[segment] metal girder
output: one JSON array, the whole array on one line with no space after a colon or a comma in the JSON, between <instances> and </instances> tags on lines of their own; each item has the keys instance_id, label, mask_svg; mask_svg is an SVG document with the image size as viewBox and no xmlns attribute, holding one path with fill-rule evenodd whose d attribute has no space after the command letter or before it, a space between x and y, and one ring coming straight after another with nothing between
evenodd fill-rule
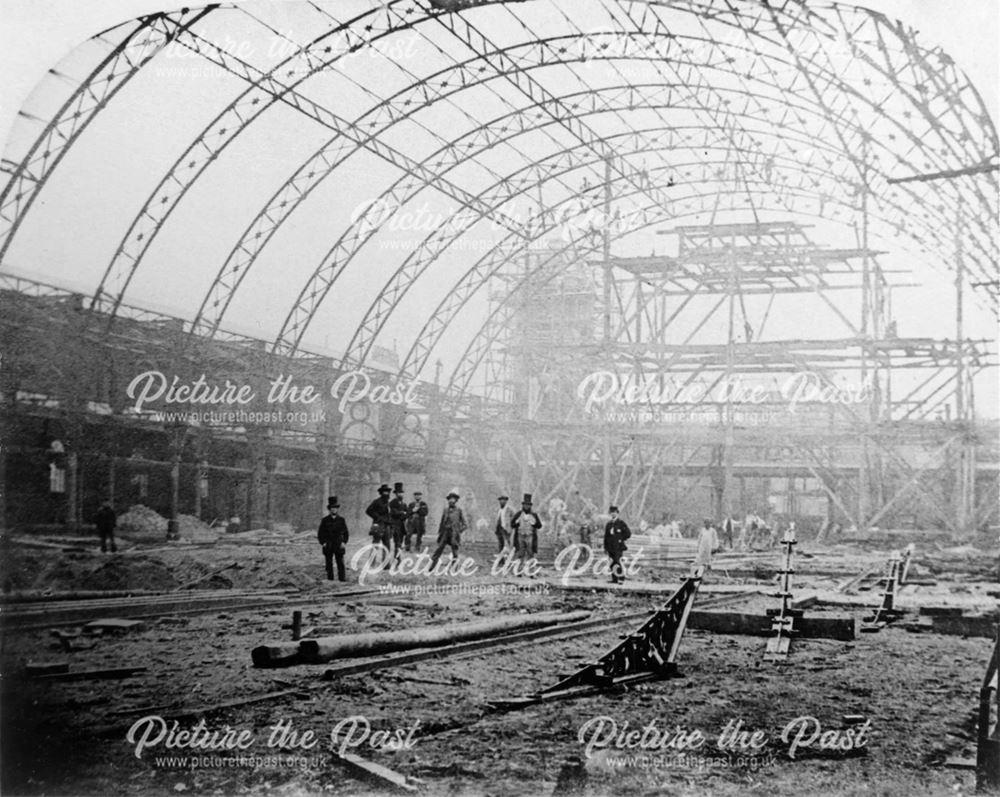
<instances>
[{"instance_id":1,"label":"metal girder","mask_svg":"<svg viewBox=\"0 0 1000 797\"><path fill-rule=\"evenodd\" d=\"M118 27L125 29L124 34L112 49L76 88L59 109L14 168L11 178L0 193L0 262L1 264L22 221L55 168L92 120L131 79L147 63L169 44L177 36L218 6L211 5L192 14L185 9L181 12L152 14Z\"/></svg>"},{"instance_id":2,"label":"metal girder","mask_svg":"<svg viewBox=\"0 0 1000 797\"><path fill-rule=\"evenodd\" d=\"M392 297L387 301L384 294L381 294L373 306L373 310L377 316L385 317L391 312L395 305ZM362 345L364 345L364 339L368 331L368 327L370 323L370 315L360 328L362 341ZM354 355L354 351L350 351L346 360L360 359ZM315 295L315 288L310 289L310 295ZM329 283L326 283L324 290L329 290ZM828 300L828 304L835 310L837 309ZM390 287L389 290L395 290Z\"/></svg>"},{"instance_id":3,"label":"metal girder","mask_svg":"<svg viewBox=\"0 0 1000 797\"><path fill-rule=\"evenodd\" d=\"M121 302L124 292L153 240L170 214L195 181L220 154L249 124L274 103L282 100L319 117L321 110L306 100L285 97L289 92L317 71L328 67L346 54L370 45L380 39L413 26L409 18L414 7L413 0L388 0L377 7L325 32L266 72L261 74L204 129L174 163L144 203L115 252L95 293L91 308L105 310L112 319ZM225 57L224 65L238 71L237 60L207 42L206 52ZM346 44L344 50L336 52L326 41L342 35ZM282 73L297 78L285 85L276 76ZM110 304L105 301L105 293L110 297Z\"/></svg>"},{"instance_id":4,"label":"metal girder","mask_svg":"<svg viewBox=\"0 0 1000 797\"><path fill-rule=\"evenodd\" d=\"M532 75L513 61L484 33L461 14L450 14L436 17L437 22L452 34L475 54L491 51L495 52L496 63L486 58L488 66L534 103L538 103L545 113L560 123L576 140L589 146L604 159L612 171L655 201L663 203L669 199L658 186L651 185L636 172L623 165L617 153L607 145L599 134L581 120L563 103Z\"/></svg>"},{"instance_id":5,"label":"metal girder","mask_svg":"<svg viewBox=\"0 0 1000 797\"><path fill-rule=\"evenodd\" d=\"M508 266L511 257L525 248L511 250L502 243L466 273L432 312L428 314L428 320L404 359L400 373L408 378L413 378L421 372L433 348L455 316L473 294ZM714 193L678 201L678 208L656 208L650 205L642 209L643 214L656 214L642 225L647 226L671 218L675 219L688 214L695 215L705 212L706 207L698 207L693 210L684 206L684 201L700 200L706 202L715 199ZM476 363L469 363L468 356L476 343L475 339L467 349L449 383L449 388L464 392L472 378ZM528 275L519 275L517 284L511 289L511 296L527 284ZM584 240L587 236L581 235L574 239L574 243ZM541 285L553 275L543 275ZM482 348L477 347L477 351L482 352ZM553 254L550 260L559 255Z\"/></svg>"},{"instance_id":6,"label":"metal girder","mask_svg":"<svg viewBox=\"0 0 1000 797\"><path fill-rule=\"evenodd\" d=\"M341 367L348 368L362 364L377 335L408 290L444 251L481 218L471 216L457 216L436 230L415 248L382 289L357 328L347 348ZM516 173L517 180L509 179L488 188L482 195L498 207L516 197L529 193L533 188L586 165L572 162L581 153L593 156L588 145L581 146L555 154L554 159L536 162ZM560 216L561 210L584 198L585 190L545 209L527 222L525 227L533 230L534 241L549 229L540 224L547 215L564 221L572 220L573 215ZM652 146L642 140L642 131L631 131L623 136L627 140L637 138L637 143L619 147L619 151L650 153L674 148L660 145ZM701 162L694 164L673 164L662 168L666 171L697 166L711 168L714 164ZM601 198L591 193L591 204L583 213L598 211ZM505 247L510 237L494 250L509 258L513 252ZM690 196L681 196L674 200L674 207ZM448 294L452 301L457 300L457 292ZM338 263L339 269L333 276L338 276L344 267ZM620 134L608 140L623 138ZM330 289L328 282L323 290Z\"/></svg>"},{"instance_id":7,"label":"metal girder","mask_svg":"<svg viewBox=\"0 0 1000 797\"><path fill-rule=\"evenodd\" d=\"M897 139L908 141L912 149L937 158L948 153L938 153L930 148L929 138L947 139L949 147L954 147L956 140L967 147L961 158L982 159L997 151L996 134L980 97L965 79L955 71L954 63L938 51L931 53L919 49L900 26L889 25L882 15L865 12L856 15L860 21L855 25L844 17L856 11L842 6L831 8L841 26L833 26L803 4L785 2L779 12L789 17L783 24L772 5L741 10L741 15L768 14L780 39L772 44L788 44L787 32L790 27L805 40L810 39L813 48L798 40L789 49L796 60L797 76L810 83L808 87L839 138L845 141L840 131L848 129L858 136L859 142L867 142L869 153L875 157L880 151L891 160L899 159ZM868 77L861 81L845 79L836 65L831 62L827 48L831 44L849 49L852 57L865 64L880 75L886 85L903 94L928 122L927 129L914 128L909 111L904 111L901 120L884 108L886 97L876 93L877 84ZM939 70L927 62L934 55L950 76L940 95L946 95L947 113L962 131L945 136L946 126L940 123L945 113L933 118L926 113L927 101L915 94L926 94L926 83L933 77L936 81ZM992 190L984 195L980 183L971 187L977 194L982 212L972 214L982 233L978 246L985 259L981 266L988 268L995 258L991 223L994 218L997 190L995 176ZM907 85L901 80L906 63L920 65L924 70ZM886 31L898 42L896 50L906 50L903 64L891 60L894 49L885 44ZM761 57L753 65L766 69L772 74L775 85L782 85L770 59ZM842 103L846 95L873 112L870 119L862 119L854 105ZM883 139L871 135L873 120L892 129ZM887 62L883 66L867 53L861 42L870 48L875 45ZM969 129L971 120L986 137L976 146ZM858 164L853 142L845 142L844 154ZM903 222L912 223L912 215L900 210L898 231L902 233ZM834 86L841 101L839 109L825 92ZM755 29L759 40L768 41L769 30ZM870 42L860 34L869 27L876 31ZM825 56L826 67L820 67L818 59L820 52ZM971 93L973 104L966 103L961 95ZM817 58L803 58L802 52L814 52ZM932 204L926 197L914 194L925 205ZM952 242L938 239L945 248ZM816 32L824 30L825 40ZM801 24L808 17L810 25Z\"/></svg>"},{"instance_id":8,"label":"metal girder","mask_svg":"<svg viewBox=\"0 0 1000 797\"><path fill-rule=\"evenodd\" d=\"M523 83L519 85L523 90L527 86L529 96L532 96L530 91L535 91L536 89L535 85L530 82L526 84ZM469 39L470 34L475 32L467 26L463 25L462 30L466 39ZM700 8L694 4L689 4L694 13L698 14L701 13ZM409 20L412 26L413 20ZM747 31L747 35L749 36L750 31Z\"/></svg>"},{"instance_id":9,"label":"metal girder","mask_svg":"<svg viewBox=\"0 0 1000 797\"><path fill-rule=\"evenodd\" d=\"M359 328L359 333L356 338L360 338L362 351L360 357L352 350L356 345L356 341L352 341L352 346L345 361L346 362L363 360L364 352L374 336L370 331L373 314L377 325L376 332L383 322L379 320L387 317L393 311L401 291L390 282L372 306L371 312ZM311 286L308 291L309 295L315 298L318 290L324 292L329 289L331 282L324 276L322 280L322 287L318 288ZM403 265L397 275L404 272L407 266ZM826 302L836 311L836 307L823 297ZM816 288L816 292L822 297L821 289ZM391 294L387 297L385 292L387 289ZM312 307L316 306L315 300Z\"/></svg>"},{"instance_id":10,"label":"metal girder","mask_svg":"<svg viewBox=\"0 0 1000 797\"><path fill-rule=\"evenodd\" d=\"M572 60L566 56L566 44L573 39L565 37L515 45L493 53L483 53L478 57L457 65L453 68L435 74L416 87L409 87L393 97L393 104L407 113L413 112L413 105L421 103L428 104L450 94L473 86L482 85L497 77L511 77L506 73L499 71L484 78L481 74L483 69L475 65L492 57L501 57L517 64L517 70L526 74L530 70L556 63L568 63ZM340 240L314 271L308 283L301 291L279 335L275 345L276 350L294 350L300 341L316 310L336 279L346 266L346 262L335 260L332 265L329 260L334 253L340 254ZM547 94L528 108L537 112L535 120L543 109L550 118L550 122L563 123L562 119L546 106L552 104L553 96ZM570 106L576 118L581 118L588 113L597 112L584 103L585 108L581 110L579 102L570 102ZM661 109L658 104L650 101L651 97L644 97L643 109ZM447 158L441 158L436 166L445 170L454 166ZM380 298L373 307L377 311L391 305ZM567 106L567 100L562 97L554 97L561 107ZM600 108L600 111L618 111L614 105ZM695 105L704 112L706 105L697 99ZM545 129L548 125L543 123L527 130ZM349 230L341 239L355 237L353 231ZM547 61L539 56L549 53L554 61ZM787 190L787 186L783 188L773 188L775 195ZM669 106L676 110L679 106L675 99ZM630 103L634 103L634 93L629 91ZM593 147L593 141L583 141L584 145ZM465 135L480 134L478 128ZM383 207L378 200L371 207ZM436 153L427 160L434 160L440 153ZM810 114L809 110L798 109L801 113ZM635 184L630 174L625 177ZM440 81L441 89L433 88ZM596 96L598 92L593 90L589 95ZM453 75L453 71L460 72L457 78ZM813 176L814 185L820 182ZM241 265L241 270L245 275L245 266ZM751 151L740 149L741 154ZM539 60L531 61L532 55ZM461 153L467 157L472 153ZM363 323L362 331L368 327ZM526 55L519 55L523 49ZM651 59L655 64L659 59ZM349 355L348 359L358 359ZM722 92L715 91L716 96ZM664 86L657 87L662 91Z\"/></svg>"},{"instance_id":11,"label":"metal girder","mask_svg":"<svg viewBox=\"0 0 1000 797\"><path fill-rule=\"evenodd\" d=\"M192 330L211 336L218 327L234 295L263 249L285 221L319 184L359 148L337 138L325 144L288 179L256 216L229 254L202 303ZM352 228L346 231L314 271L309 283L300 292L298 302L306 301L315 307L360 246L379 230L393 212L430 184L406 175L388 188L352 226L362 226L369 233L360 237ZM424 159L423 164L430 164L441 174L501 143L507 143L523 133L542 130L557 123L552 118L538 120L538 105L529 105L474 127ZM562 101L574 107L579 116L634 108L636 90L642 94L645 109L684 108L677 100L675 86L660 84L631 84L576 92L560 97ZM387 116L381 131L427 106L413 102L413 94L418 93L422 102L427 100L429 78L422 85L408 87L386 102L397 116ZM459 66L434 74L448 87L433 97L435 102L474 85L486 85L486 80L456 81L452 74ZM670 127L663 134L673 136L686 129L701 134L702 141L691 141L690 149L698 151L718 136L710 127L681 126ZM370 134L379 121L363 122L381 109L376 106L354 122ZM344 239L355 241L344 261L334 257ZM688 143L683 135L678 135L678 144ZM789 134L785 140L796 141L795 134ZM287 324L298 330L299 326L290 320Z\"/></svg>"}]
</instances>

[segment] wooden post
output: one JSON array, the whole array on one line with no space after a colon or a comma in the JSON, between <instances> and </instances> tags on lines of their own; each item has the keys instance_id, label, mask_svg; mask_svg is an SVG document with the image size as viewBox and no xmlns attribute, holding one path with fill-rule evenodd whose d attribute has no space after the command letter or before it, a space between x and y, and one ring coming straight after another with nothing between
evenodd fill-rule
<instances>
[{"instance_id":1,"label":"wooden post","mask_svg":"<svg viewBox=\"0 0 1000 797\"><path fill-rule=\"evenodd\" d=\"M76 451L72 451L67 454L67 473L65 490L66 500L65 522L71 528L75 529L78 515L77 510L77 495L78 459Z\"/></svg>"}]
</instances>

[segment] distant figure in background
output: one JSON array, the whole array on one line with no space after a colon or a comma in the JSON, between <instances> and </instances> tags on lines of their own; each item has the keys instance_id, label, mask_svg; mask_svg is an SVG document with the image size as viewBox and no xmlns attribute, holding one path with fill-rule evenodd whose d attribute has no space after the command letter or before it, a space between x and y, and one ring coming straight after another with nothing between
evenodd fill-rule
<instances>
[{"instance_id":1,"label":"distant figure in background","mask_svg":"<svg viewBox=\"0 0 1000 797\"><path fill-rule=\"evenodd\" d=\"M604 540L604 548L611 561L611 583L619 583L625 581L621 560L622 555L627 549L626 540L630 539L631 533L627 524L619 518L619 508L613 505L609 507L610 521L605 525Z\"/></svg>"},{"instance_id":2,"label":"distant figure in background","mask_svg":"<svg viewBox=\"0 0 1000 797\"><path fill-rule=\"evenodd\" d=\"M572 538L575 525L566 512L563 512L559 519L559 524L556 532L555 551L557 554L568 546L572 544L573 540Z\"/></svg>"},{"instance_id":3,"label":"distant figure in background","mask_svg":"<svg viewBox=\"0 0 1000 797\"><path fill-rule=\"evenodd\" d=\"M97 530L101 540L101 552L107 552L108 542L112 553L117 551L116 543L114 537L114 531L117 525L117 516L109 500L102 501L102 503L95 516L95 522Z\"/></svg>"},{"instance_id":4,"label":"distant figure in background","mask_svg":"<svg viewBox=\"0 0 1000 797\"><path fill-rule=\"evenodd\" d=\"M592 536L595 526L593 519L593 514L591 508L587 506L582 513L579 528L579 542L589 547L592 543Z\"/></svg>"},{"instance_id":5,"label":"distant figure in background","mask_svg":"<svg viewBox=\"0 0 1000 797\"><path fill-rule=\"evenodd\" d=\"M468 527L463 510L456 505L460 497L457 492L453 491L446 496L447 506L443 512L439 527L437 542L438 544L431 561L431 571L435 567L446 546L451 548L453 557L457 559L461 535Z\"/></svg>"},{"instance_id":6,"label":"distant figure in background","mask_svg":"<svg viewBox=\"0 0 1000 797\"><path fill-rule=\"evenodd\" d=\"M732 516L727 516L723 526L723 537L726 547L731 550L734 544L734 521Z\"/></svg>"},{"instance_id":7,"label":"distant figure in background","mask_svg":"<svg viewBox=\"0 0 1000 797\"><path fill-rule=\"evenodd\" d=\"M697 549L694 564L695 568L702 566L707 567L711 565L713 552L717 550L720 546L718 535L710 519L703 519L703 527L699 533Z\"/></svg>"},{"instance_id":8,"label":"distant figure in background","mask_svg":"<svg viewBox=\"0 0 1000 797\"><path fill-rule=\"evenodd\" d=\"M389 553L392 534L392 524L389 507L389 495L391 491L387 484L382 484L378 489L379 497L372 502L366 509L366 514L373 520L370 534L374 543L382 546Z\"/></svg>"},{"instance_id":9,"label":"distant figure in background","mask_svg":"<svg viewBox=\"0 0 1000 797\"><path fill-rule=\"evenodd\" d=\"M333 580L333 559L336 558L337 574L338 580L342 582L346 581L344 558L349 535L345 519L339 516L339 502L337 496L329 496L327 506L328 513L321 521L318 531L318 540L321 545L325 561L327 580Z\"/></svg>"},{"instance_id":10,"label":"distant figure in background","mask_svg":"<svg viewBox=\"0 0 1000 797\"><path fill-rule=\"evenodd\" d=\"M408 517L406 523L406 533L404 549L408 551L422 551L422 541L426 528L426 518L429 513L429 507L422 499L422 492L416 490L413 494L414 499L408 506Z\"/></svg>"},{"instance_id":11,"label":"distant figure in background","mask_svg":"<svg viewBox=\"0 0 1000 797\"><path fill-rule=\"evenodd\" d=\"M508 504L509 498L506 494L502 494L498 496L499 508L496 516L494 532L498 543L498 553L502 553L512 547L512 541L511 537L512 533L511 521L514 513L512 508Z\"/></svg>"},{"instance_id":12,"label":"distant figure in background","mask_svg":"<svg viewBox=\"0 0 1000 797\"><path fill-rule=\"evenodd\" d=\"M393 489L393 497L389 502L389 511L391 526L391 532L393 556L396 561L400 559L406 533L405 527L409 512L404 496L404 487L402 483L396 482Z\"/></svg>"},{"instance_id":13,"label":"distant figure in background","mask_svg":"<svg viewBox=\"0 0 1000 797\"><path fill-rule=\"evenodd\" d=\"M549 527L554 536L559 530L559 519L566 510L566 502L562 500L559 496L554 496L549 502ZM538 532L536 529L534 538L534 542L531 549L531 553L538 553Z\"/></svg>"},{"instance_id":14,"label":"distant figure in background","mask_svg":"<svg viewBox=\"0 0 1000 797\"><path fill-rule=\"evenodd\" d=\"M514 515L511 522L512 527L515 531L517 558L523 560L530 559L537 547L532 545L537 538L538 531L542 526L542 521L532 508L532 494L525 493L523 497L521 510Z\"/></svg>"}]
</instances>

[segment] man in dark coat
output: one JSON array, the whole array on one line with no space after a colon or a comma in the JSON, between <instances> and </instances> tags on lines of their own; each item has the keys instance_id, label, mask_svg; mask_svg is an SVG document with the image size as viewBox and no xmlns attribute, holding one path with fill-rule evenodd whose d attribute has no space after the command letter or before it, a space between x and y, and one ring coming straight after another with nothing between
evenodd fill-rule
<instances>
[{"instance_id":1,"label":"man in dark coat","mask_svg":"<svg viewBox=\"0 0 1000 797\"><path fill-rule=\"evenodd\" d=\"M340 505L336 496L330 496L327 505L328 514L322 519L318 531L318 539L322 547L328 580L333 580L333 559L336 559L338 581L346 581L344 557L349 534L346 522L338 513Z\"/></svg>"},{"instance_id":2,"label":"man in dark coat","mask_svg":"<svg viewBox=\"0 0 1000 797\"><path fill-rule=\"evenodd\" d=\"M408 508L404 498L404 488L402 483L396 482L393 489L394 496L389 502L389 510L392 533L394 559L400 559L406 533L405 527L408 514Z\"/></svg>"},{"instance_id":3,"label":"man in dark coat","mask_svg":"<svg viewBox=\"0 0 1000 797\"><path fill-rule=\"evenodd\" d=\"M451 546L453 558L457 559L461 535L468 527L463 511L456 505L460 497L457 492L453 491L446 496L448 504L442 515L437 540L438 545L432 557L430 567L432 571L446 547Z\"/></svg>"},{"instance_id":4,"label":"man in dark coat","mask_svg":"<svg viewBox=\"0 0 1000 797\"><path fill-rule=\"evenodd\" d=\"M95 516L95 524L101 540L101 551L106 553L109 541L112 553L117 551L116 543L114 537L114 531L117 525L117 516L109 501L105 500L102 503Z\"/></svg>"},{"instance_id":5,"label":"man in dark coat","mask_svg":"<svg viewBox=\"0 0 1000 797\"><path fill-rule=\"evenodd\" d=\"M390 546L392 527L389 505L389 495L391 491L387 484L382 484L378 489L379 497L367 507L366 513L373 521L370 533L374 543L382 546L388 551Z\"/></svg>"},{"instance_id":6,"label":"man in dark coat","mask_svg":"<svg viewBox=\"0 0 1000 797\"><path fill-rule=\"evenodd\" d=\"M422 547L422 539L426 529L426 518L429 513L428 504L422 500L422 492L416 490L413 494L414 499L408 506L407 534L405 541L405 551L420 551Z\"/></svg>"},{"instance_id":7,"label":"man in dark coat","mask_svg":"<svg viewBox=\"0 0 1000 797\"><path fill-rule=\"evenodd\" d=\"M613 505L609 507L610 521L605 525L604 540L604 547L611 561L611 583L619 583L624 580L624 574L621 562L621 557L627 548L626 541L631 535L628 525L619 518L619 508Z\"/></svg>"},{"instance_id":8,"label":"man in dark coat","mask_svg":"<svg viewBox=\"0 0 1000 797\"><path fill-rule=\"evenodd\" d=\"M516 544L516 555L518 559L525 561L531 558L537 550L537 533L542 526L542 522L538 514L533 512L532 495L526 493L523 497L521 510L514 515L511 520L511 527L515 530Z\"/></svg>"}]
</instances>

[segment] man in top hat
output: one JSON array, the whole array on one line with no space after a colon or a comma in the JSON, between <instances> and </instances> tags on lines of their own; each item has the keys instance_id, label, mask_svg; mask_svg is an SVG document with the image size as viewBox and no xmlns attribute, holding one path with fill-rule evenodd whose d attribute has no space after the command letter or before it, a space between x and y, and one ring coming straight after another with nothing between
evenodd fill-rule
<instances>
[{"instance_id":1,"label":"man in top hat","mask_svg":"<svg viewBox=\"0 0 1000 797\"><path fill-rule=\"evenodd\" d=\"M495 532L498 542L498 553L502 553L506 550L511 547L512 541L511 539L512 531L511 521L514 513L512 508L508 504L509 498L506 494L502 494L498 497L499 507L495 522Z\"/></svg>"},{"instance_id":2,"label":"man in top hat","mask_svg":"<svg viewBox=\"0 0 1000 797\"><path fill-rule=\"evenodd\" d=\"M333 581L333 559L336 559L338 581L346 581L344 557L349 534L345 519L339 515L339 502L337 496L329 496L327 504L327 514L321 521L318 531L318 540L321 545L325 560L327 579Z\"/></svg>"},{"instance_id":3,"label":"man in top hat","mask_svg":"<svg viewBox=\"0 0 1000 797\"><path fill-rule=\"evenodd\" d=\"M382 484L378 489L379 497L372 502L366 509L366 513L373 521L370 533L374 543L382 545L388 551L390 547L390 543L392 536L392 525L389 507L389 497L391 490L387 484Z\"/></svg>"},{"instance_id":4,"label":"man in top hat","mask_svg":"<svg viewBox=\"0 0 1000 797\"><path fill-rule=\"evenodd\" d=\"M405 536L405 525L409 512L404 497L403 483L396 482L393 489L393 497L389 503L389 509L392 532L394 558L400 559Z\"/></svg>"},{"instance_id":5,"label":"man in top hat","mask_svg":"<svg viewBox=\"0 0 1000 797\"><path fill-rule=\"evenodd\" d=\"M629 527L619 516L619 507L612 505L609 509L610 519L605 527L604 538L604 548L611 561L611 583L619 583L624 580L624 574L621 562L621 557L627 548L626 541L631 535Z\"/></svg>"},{"instance_id":6,"label":"man in top hat","mask_svg":"<svg viewBox=\"0 0 1000 797\"><path fill-rule=\"evenodd\" d=\"M407 533L405 539L405 551L420 551L422 547L422 540L426 527L426 518L429 513L429 508L427 504L422 498L422 492L416 490L413 494L414 499L408 506Z\"/></svg>"},{"instance_id":7,"label":"man in top hat","mask_svg":"<svg viewBox=\"0 0 1000 797\"><path fill-rule=\"evenodd\" d=\"M530 558L536 550L537 531L543 526L539 515L532 510L532 495L526 493L523 497L521 510L514 515L511 521L512 527L515 531L517 554L517 559L526 560Z\"/></svg>"},{"instance_id":8,"label":"man in top hat","mask_svg":"<svg viewBox=\"0 0 1000 797\"><path fill-rule=\"evenodd\" d=\"M463 511L456 505L460 497L455 490L446 495L447 505L442 515L437 540L438 544L431 561L430 569L433 570L446 546L451 547L453 557L457 559L461 535L468 527Z\"/></svg>"}]
</instances>

